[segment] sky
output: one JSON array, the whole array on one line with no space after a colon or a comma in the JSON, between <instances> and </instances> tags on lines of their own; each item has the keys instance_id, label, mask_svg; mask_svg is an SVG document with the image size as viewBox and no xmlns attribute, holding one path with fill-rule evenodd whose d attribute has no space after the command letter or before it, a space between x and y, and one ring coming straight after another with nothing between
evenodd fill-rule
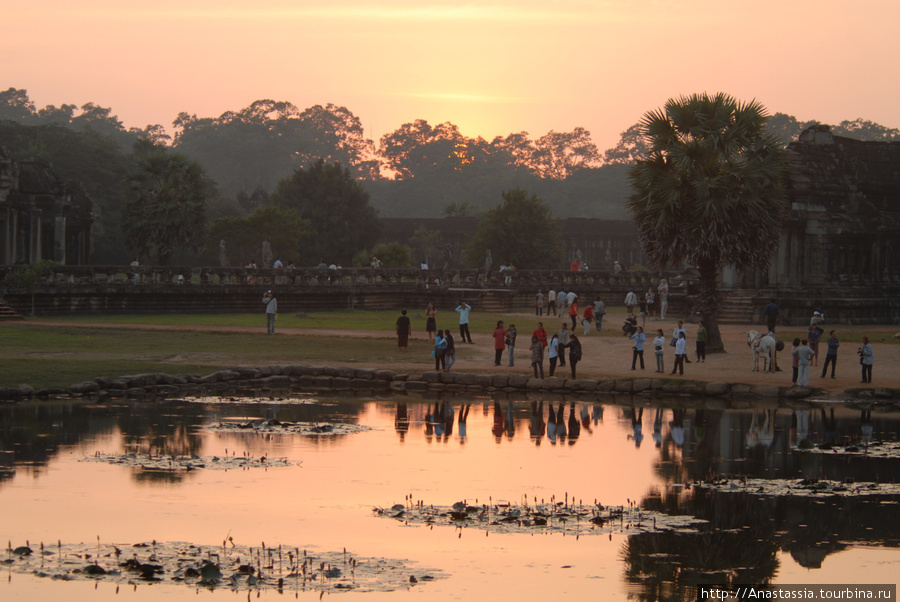
<instances>
[{"instance_id":1,"label":"sky","mask_svg":"<svg viewBox=\"0 0 900 602\"><path fill-rule=\"evenodd\" d=\"M321 103L345 106L361 120L367 137L375 140L416 119L457 124L464 135L488 139L525 130L535 139L551 130L565 132L584 126L602 151L617 144L619 134L670 98L700 92L727 92L741 100L759 99L769 110L832 124L859 117L900 128L900 3L896 0L757 0L753 2L653 0L502 0L470 2L415 0L157 0L153 2L125 0L33 0L22 2L7 1L3 8L3 32L0 36L0 89L25 88L37 106L92 103L109 108L128 128L160 123L168 129L180 111L208 118L242 109L258 99L289 101L301 110Z\"/></svg>"}]
</instances>

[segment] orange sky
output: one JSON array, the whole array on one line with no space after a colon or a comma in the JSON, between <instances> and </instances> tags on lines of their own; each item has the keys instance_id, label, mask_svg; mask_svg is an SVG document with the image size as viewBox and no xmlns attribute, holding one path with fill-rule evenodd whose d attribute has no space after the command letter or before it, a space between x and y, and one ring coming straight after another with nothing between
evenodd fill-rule
<instances>
[{"instance_id":1,"label":"orange sky","mask_svg":"<svg viewBox=\"0 0 900 602\"><path fill-rule=\"evenodd\" d=\"M621 132L670 97L702 91L724 91L743 99L758 98L769 110L832 123L862 117L892 127L900 126L900 45L900 3L895 0L840 1L622 0L505 0L470 2L411 0L256 0L157 0L153 2L34 0L4 3L0 45L0 88L25 88L37 106L92 102L110 108L128 127L159 123L169 127L180 110L207 117L242 108L259 99L287 100L302 108L330 102L347 107L362 120L367 136L375 139L416 118L457 124L465 135L490 138L524 130L536 138L548 131L587 127L601 150L615 145Z\"/></svg>"}]
</instances>

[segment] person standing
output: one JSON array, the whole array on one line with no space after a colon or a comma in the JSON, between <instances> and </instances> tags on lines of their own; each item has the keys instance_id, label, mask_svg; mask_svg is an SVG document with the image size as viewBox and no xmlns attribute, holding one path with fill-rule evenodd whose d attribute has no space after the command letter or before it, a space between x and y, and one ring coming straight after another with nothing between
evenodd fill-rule
<instances>
[{"instance_id":1,"label":"person standing","mask_svg":"<svg viewBox=\"0 0 900 602\"><path fill-rule=\"evenodd\" d=\"M540 378L544 379L543 370L543 350L544 346L540 341L537 336L533 335L530 348L531 354L531 365L533 369L535 378L538 378L538 374L540 373Z\"/></svg>"},{"instance_id":2,"label":"person standing","mask_svg":"<svg viewBox=\"0 0 900 602\"><path fill-rule=\"evenodd\" d=\"M444 371L446 367L446 359L445 359L447 344L448 344L444 336L444 332L442 329L437 331L435 340L435 344L433 348L432 353L435 359L435 371Z\"/></svg>"},{"instance_id":3,"label":"person standing","mask_svg":"<svg viewBox=\"0 0 900 602\"><path fill-rule=\"evenodd\" d=\"M664 362L664 357L665 337L662 329L657 329L657 335L653 340L657 368L656 373L665 373Z\"/></svg>"},{"instance_id":4,"label":"person standing","mask_svg":"<svg viewBox=\"0 0 900 602\"><path fill-rule=\"evenodd\" d=\"M459 329L461 342L465 342L472 343L471 335L469 329L469 314L472 309L464 300L460 300L460 305L455 308L455 311L459 313Z\"/></svg>"},{"instance_id":5,"label":"person standing","mask_svg":"<svg viewBox=\"0 0 900 602\"><path fill-rule=\"evenodd\" d=\"M830 362L831 365L831 378L835 379L835 373L837 354L838 349L840 345L840 341L836 336L835 330L830 330L829 337L826 342L827 346L827 350L821 376L823 379L825 376Z\"/></svg>"},{"instance_id":6,"label":"person standing","mask_svg":"<svg viewBox=\"0 0 900 602\"><path fill-rule=\"evenodd\" d=\"M445 355L445 366L444 371L448 373L455 362L455 341L448 328L445 332L445 340L446 344Z\"/></svg>"},{"instance_id":7,"label":"person standing","mask_svg":"<svg viewBox=\"0 0 900 602\"><path fill-rule=\"evenodd\" d=\"M708 337L708 332L702 320L700 320L696 338L696 356L698 362L705 362L706 352L705 348Z\"/></svg>"},{"instance_id":8,"label":"person standing","mask_svg":"<svg viewBox=\"0 0 900 602\"><path fill-rule=\"evenodd\" d=\"M543 293L540 289L536 294L535 305L535 311L536 315L541 316L543 315L544 301L544 297Z\"/></svg>"},{"instance_id":9,"label":"person standing","mask_svg":"<svg viewBox=\"0 0 900 602\"><path fill-rule=\"evenodd\" d=\"M275 325L278 312L278 305L277 300L272 290L268 290L261 301L266 305L265 314L266 314L267 334L275 334Z\"/></svg>"},{"instance_id":10,"label":"person standing","mask_svg":"<svg viewBox=\"0 0 900 602\"><path fill-rule=\"evenodd\" d=\"M630 339L634 340L632 365L631 370L635 370L637 361L639 358L641 370L645 369L643 353L644 353L644 343L647 339L642 326L638 326L636 332L630 336Z\"/></svg>"},{"instance_id":11,"label":"person standing","mask_svg":"<svg viewBox=\"0 0 900 602\"><path fill-rule=\"evenodd\" d=\"M493 332L495 356L494 366L500 366L501 364L502 354L505 348L506 331L502 320L497 322L496 328Z\"/></svg>"},{"instance_id":12,"label":"person standing","mask_svg":"<svg viewBox=\"0 0 900 602\"><path fill-rule=\"evenodd\" d=\"M505 342L507 347L509 361L508 366L513 368L514 364L514 352L517 334L517 332L514 324L511 324L506 333L506 338Z\"/></svg>"},{"instance_id":13,"label":"person standing","mask_svg":"<svg viewBox=\"0 0 900 602\"><path fill-rule=\"evenodd\" d=\"M557 316L557 301L556 292L552 288L548 293L548 307L547 312L548 316L552 315Z\"/></svg>"},{"instance_id":14,"label":"person standing","mask_svg":"<svg viewBox=\"0 0 900 602\"><path fill-rule=\"evenodd\" d=\"M563 315L566 309L567 292L561 290L557 292L557 312L559 316Z\"/></svg>"},{"instance_id":15,"label":"person standing","mask_svg":"<svg viewBox=\"0 0 900 602\"><path fill-rule=\"evenodd\" d=\"M605 307L605 302L598 297L595 299L593 311L596 324L596 331L599 332L601 331L603 318L607 311Z\"/></svg>"},{"instance_id":16,"label":"person standing","mask_svg":"<svg viewBox=\"0 0 900 602\"><path fill-rule=\"evenodd\" d=\"M536 336L541 344L545 347L548 345L547 333L543 326L543 322L538 322L538 328L533 332L533 336Z\"/></svg>"},{"instance_id":17,"label":"person standing","mask_svg":"<svg viewBox=\"0 0 900 602\"><path fill-rule=\"evenodd\" d=\"M686 346L686 330L684 327L683 321L679 320L675 329L673 333L673 339L677 345L678 342L682 336L684 337ZM685 354L685 358L682 359L686 363L692 363Z\"/></svg>"},{"instance_id":18,"label":"person standing","mask_svg":"<svg viewBox=\"0 0 900 602\"><path fill-rule=\"evenodd\" d=\"M408 347L408 340L411 333L411 323L406 309L401 309L401 315L396 322L396 333L398 337L398 350L406 350Z\"/></svg>"},{"instance_id":19,"label":"person standing","mask_svg":"<svg viewBox=\"0 0 900 602\"><path fill-rule=\"evenodd\" d=\"M574 331L576 326L576 321L579 316L579 310L578 306L577 295L575 295L569 303L569 313L570 319L572 323L572 331ZM574 295L574 292L569 294Z\"/></svg>"},{"instance_id":20,"label":"person standing","mask_svg":"<svg viewBox=\"0 0 900 602\"><path fill-rule=\"evenodd\" d=\"M559 356L559 341L558 334L554 334L550 340L547 351L548 351L549 367L549 375L551 378L554 376L555 370Z\"/></svg>"},{"instance_id":21,"label":"person standing","mask_svg":"<svg viewBox=\"0 0 900 602\"><path fill-rule=\"evenodd\" d=\"M792 352L798 361L798 372L797 385L805 387L809 387L809 372L811 363L811 359L814 355L813 351L808 345L808 340L802 340L800 346Z\"/></svg>"},{"instance_id":22,"label":"person standing","mask_svg":"<svg viewBox=\"0 0 900 602\"><path fill-rule=\"evenodd\" d=\"M582 323L584 330L583 336L588 336L590 333L591 327L594 317L593 305L587 304L585 307L582 318Z\"/></svg>"},{"instance_id":23,"label":"person standing","mask_svg":"<svg viewBox=\"0 0 900 602\"><path fill-rule=\"evenodd\" d=\"M677 337L675 348L675 358L672 375L675 375L677 370L679 375L683 375L684 366L686 355L686 340L683 328L681 331L676 330Z\"/></svg>"},{"instance_id":24,"label":"person standing","mask_svg":"<svg viewBox=\"0 0 900 602\"><path fill-rule=\"evenodd\" d=\"M817 359L819 342L823 330L816 324L811 324L808 331L808 338L810 347L816 355L813 358L813 365L817 366L818 364Z\"/></svg>"},{"instance_id":25,"label":"person standing","mask_svg":"<svg viewBox=\"0 0 900 602\"><path fill-rule=\"evenodd\" d=\"M863 336L863 343L858 351L860 359L862 374L862 378L861 382L866 383L872 383L872 367L874 363L874 357L873 348L867 336Z\"/></svg>"},{"instance_id":26,"label":"person standing","mask_svg":"<svg viewBox=\"0 0 900 602\"><path fill-rule=\"evenodd\" d=\"M633 290L629 290L624 300L624 304L626 305L627 312L629 316L633 316L635 307L639 305L637 297Z\"/></svg>"},{"instance_id":27,"label":"person standing","mask_svg":"<svg viewBox=\"0 0 900 602\"><path fill-rule=\"evenodd\" d=\"M777 324L783 324L782 313L774 298L763 308L763 315L766 320L766 324L769 332L774 332Z\"/></svg>"},{"instance_id":28,"label":"person standing","mask_svg":"<svg viewBox=\"0 0 900 602\"><path fill-rule=\"evenodd\" d=\"M560 366L564 367L566 365L565 360L565 352L570 340L570 332L565 323L562 323L561 328L558 334L559 341L560 361Z\"/></svg>"},{"instance_id":29,"label":"person standing","mask_svg":"<svg viewBox=\"0 0 900 602\"><path fill-rule=\"evenodd\" d=\"M660 319L665 321L668 307L668 296L669 288L666 279L661 279L657 290L659 298L660 310Z\"/></svg>"},{"instance_id":30,"label":"person standing","mask_svg":"<svg viewBox=\"0 0 900 602\"><path fill-rule=\"evenodd\" d=\"M653 318L655 317L655 295L651 288L649 288L645 294L645 299L648 317Z\"/></svg>"},{"instance_id":31,"label":"person standing","mask_svg":"<svg viewBox=\"0 0 900 602\"><path fill-rule=\"evenodd\" d=\"M799 358L795 352L800 347L801 341L799 338L794 338L792 346L792 384L795 385L797 384L799 375Z\"/></svg>"},{"instance_id":32,"label":"person standing","mask_svg":"<svg viewBox=\"0 0 900 602\"><path fill-rule=\"evenodd\" d=\"M582 347L580 341L577 336L573 333L570 338L570 341L568 346L569 350L569 360L572 380L576 378L576 365L580 360L582 356Z\"/></svg>"},{"instance_id":33,"label":"person standing","mask_svg":"<svg viewBox=\"0 0 900 602\"><path fill-rule=\"evenodd\" d=\"M437 330L436 325L436 311L435 302L429 302L425 312L426 318L426 329L430 341L433 341Z\"/></svg>"}]
</instances>

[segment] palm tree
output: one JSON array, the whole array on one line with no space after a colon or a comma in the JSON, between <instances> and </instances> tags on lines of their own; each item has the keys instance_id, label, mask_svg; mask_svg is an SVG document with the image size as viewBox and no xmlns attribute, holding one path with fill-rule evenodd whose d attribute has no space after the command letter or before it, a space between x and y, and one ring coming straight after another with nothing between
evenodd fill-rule
<instances>
[{"instance_id":1,"label":"palm tree","mask_svg":"<svg viewBox=\"0 0 900 602\"><path fill-rule=\"evenodd\" d=\"M639 125L650 150L630 169L629 176L633 192L626 206L635 221L643 248L656 267L686 263L699 270L699 310L709 333L707 350L724 351L718 325L718 274L724 266L734 266L737 270L766 269L777 248L782 224L788 209L783 181L787 156L781 143L765 132L766 110L758 101L740 102L721 92L713 96L704 93L668 100L664 108L646 113Z\"/></svg>"}]
</instances>

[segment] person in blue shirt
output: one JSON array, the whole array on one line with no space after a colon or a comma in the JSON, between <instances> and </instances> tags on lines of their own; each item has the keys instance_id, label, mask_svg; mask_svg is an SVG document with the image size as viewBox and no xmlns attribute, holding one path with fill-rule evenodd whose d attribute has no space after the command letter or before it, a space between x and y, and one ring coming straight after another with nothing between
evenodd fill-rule
<instances>
[{"instance_id":1,"label":"person in blue shirt","mask_svg":"<svg viewBox=\"0 0 900 602\"><path fill-rule=\"evenodd\" d=\"M642 326L638 326L636 332L629 337L634 341L632 366L631 369L635 371L637 360L640 359L640 366L643 371L645 367L643 354L644 350L644 343L647 339Z\"/></svg>"},{"instance_id":2,"label":"person in blue shirt","mask_svg":"<svg viewBox=\"0 0 900 602\"><path fill-rule=\"evenodd\" d=\"M465 301L461 300L459 306L454 309L460 314L459 319L460 342L465 342L472 343L471 335L469 329L469 314L472 308L471 306L467 305Z\"/></svg>"}]
</instances>

